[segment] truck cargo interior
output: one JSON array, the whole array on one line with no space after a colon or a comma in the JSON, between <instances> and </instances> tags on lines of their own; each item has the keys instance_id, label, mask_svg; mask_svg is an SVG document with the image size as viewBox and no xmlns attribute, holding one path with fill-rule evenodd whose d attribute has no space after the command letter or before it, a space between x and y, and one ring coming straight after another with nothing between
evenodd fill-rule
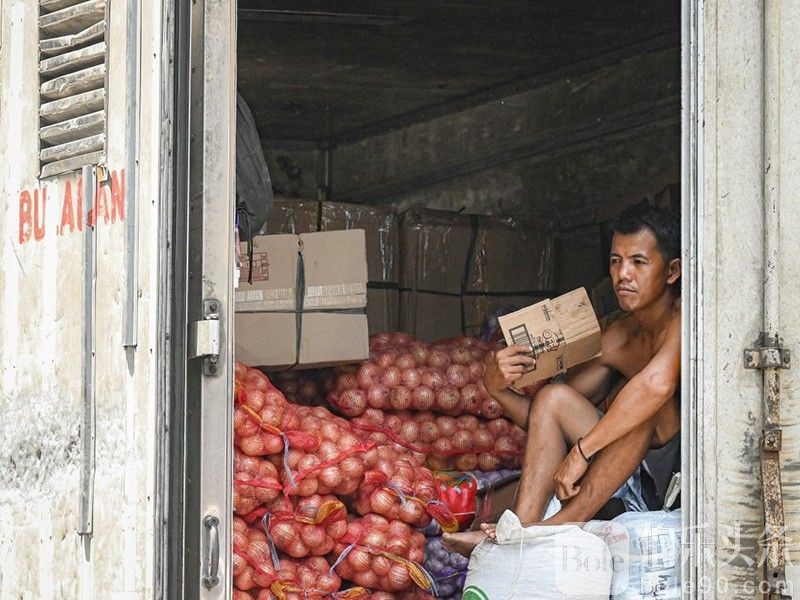
<instances>
[{"instance_id":1,"label":"truck cargo interior","mask_svg":"<svg viewBox=\"0 0 800 600\"><path fill-rule=\"evenodd\" d=\"M393 350L415 341L432 356L439 349L479 357L501 338L497 317L583 287L602 328L621 314L609 277L610 221L626 208L643 202L681 214L681 2L494 0L425 2L421 0L325 1L240 0L238 7L238 125L255 131L268 169L272 192L266 224L248 247L244 238L239 249L236 297L236 360L265 371L290 402L325 407L345 417L366 419L377 406L390 412L441 405L411 396L418 383L412 375L407 398L347 395L363 374L355 359L378 363ZM478 483L495 493L495 503L514 493L519 462L476 452L453 457L444 452L426 459L432 471L499 472ZM652 477L650 496L663 499L681 465L680 445L672 447L670 477ZM409 412L396 423L398 435L413 446L419 433ZM498 418L497 407L476 396L475 410L457 406L480 419ZM286 301L268 280L299 288L306 300ZM441 581L438 597L460 598L460 586ZM610 519L626 508L618 498L598 515ZM435 343L460 336L479 338L480 342ZM351 573L341 579L368 585L374 581ZM298 266L296 237L300 236L303 251ZM302 237L325 231L331 238ZM284 255L291 257L291 268L281 266ZM457 407L446 414L461 418ZM311 288L321 296L310 302Z\"/></svg>"}]
</instances>

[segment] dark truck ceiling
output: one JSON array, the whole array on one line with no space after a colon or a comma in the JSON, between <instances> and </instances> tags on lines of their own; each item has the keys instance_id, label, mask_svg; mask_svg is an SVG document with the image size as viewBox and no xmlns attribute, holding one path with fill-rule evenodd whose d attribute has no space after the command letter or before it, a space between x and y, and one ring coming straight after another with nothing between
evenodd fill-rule
<instances>
[{"instance_id":1,"label":"dark truck ceiling","mask_svg":"<svg viewBox=\"0 0 800 600\"><path fill-rule=\"evenodd\" d=\"M238 63L239 90L250 105L265 146L281 145L283 140L309 141L324 145L358 137L535 86L549 76L568 72L572 67L636 53L654 46L678 45L680 33L679 0L648 2L637 0L586 0L582 1L532 0L397 0L393 1L239 0Z\"/></svg>"}]
</instances>

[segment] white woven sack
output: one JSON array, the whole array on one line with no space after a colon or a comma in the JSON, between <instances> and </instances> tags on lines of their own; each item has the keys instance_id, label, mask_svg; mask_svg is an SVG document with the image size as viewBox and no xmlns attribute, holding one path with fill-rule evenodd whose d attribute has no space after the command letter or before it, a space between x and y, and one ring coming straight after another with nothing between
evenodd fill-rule
<instances>
[{"instance_id":1,"label":"white woven sack","mask_svg":"<svg viewBox=\"0 0 800 600\"><path fill-rule=\"evenodd\" d=\"M611 556L604 540L573 525L523 527L516 515L507 509L497 523L497 541L486 540L474 550L470 559L462 600L609 600L612 573Z\"/></svg>"}]
</instances>

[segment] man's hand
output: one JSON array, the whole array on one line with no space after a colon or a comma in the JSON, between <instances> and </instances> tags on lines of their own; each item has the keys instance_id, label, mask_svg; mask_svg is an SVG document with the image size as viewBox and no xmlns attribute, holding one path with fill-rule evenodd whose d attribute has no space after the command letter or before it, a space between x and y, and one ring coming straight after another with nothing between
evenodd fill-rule
<instances>
[{"instance_id":1,"label":"man's hand","mask_svg":"<svg viewBox=\"0 0 800 600\"><path fill-rule=\"evenodd\" d=\"M528 355L532 350L528 345L513 345L488 355L485 372L483 378L484 385L490 394L503 391L516 381L531 367L535 365L535 359Z\"/></svg>"},{"instance_id":2,"label":"man's hand","mask_svg":"<svg viewBox=\"0 0 800 600\"><path fill-rule=\"evenodd\" d=\"M567 455L556 472L554 476L555 489L556 497L562 502L570 499L579 493L580 487L578 483L585 473L588 467L588 463L583 459L576 445Z\"/></svg>"}]
</instances>

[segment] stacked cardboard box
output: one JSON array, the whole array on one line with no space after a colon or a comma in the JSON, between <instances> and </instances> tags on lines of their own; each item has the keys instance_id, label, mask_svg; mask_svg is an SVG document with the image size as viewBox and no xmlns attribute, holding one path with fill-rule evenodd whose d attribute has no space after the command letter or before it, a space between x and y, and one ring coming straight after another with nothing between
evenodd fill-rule
<instances>
[{"instance_id":1,"label":"stacked cardboard box","mask_svg":"<svg viewBox=\"0 0 800 600\"><path fill-rule=\"evenodd\" d=\"M364 230L256 236L253 241L253 264L252 283L247 283L247 273L243 270L240 285L236 292L236 359L247 364L275 369L292 368L315 368L364 360L369 356L367 320L365 313L367 273Z\"/></svg>"},{"instance_id":2,"label":"stacked cardboard box","mask_svg":"<svg viewBox=\"0 0 800 600\"><path fill-rule=\"evenodd\" d=\"M472 215L422 209L405 212L401 220L401 329L423 339L431 340L454 336L462 333L477 334L486 315L499 308L527 306L548 296L554 286L553 231L548 224L535 223L520 217L496 217Z\"/></svg>"},{"instance_id":3,"label":"stacked cardboard box","mask_svg":"<svg viewBox=\"0 0 800 600\"><path fill-rule=\"evenodd\" d=\"M332 231L362 229L365 234L368 275L367 298L367 313L370 333L397 331L399 315L399 274L398 225L396 213L391 208L325 201L275 201L267 220L267 233L292 233L299 234L320 231Z\"/></svg>"}]
</instances>

